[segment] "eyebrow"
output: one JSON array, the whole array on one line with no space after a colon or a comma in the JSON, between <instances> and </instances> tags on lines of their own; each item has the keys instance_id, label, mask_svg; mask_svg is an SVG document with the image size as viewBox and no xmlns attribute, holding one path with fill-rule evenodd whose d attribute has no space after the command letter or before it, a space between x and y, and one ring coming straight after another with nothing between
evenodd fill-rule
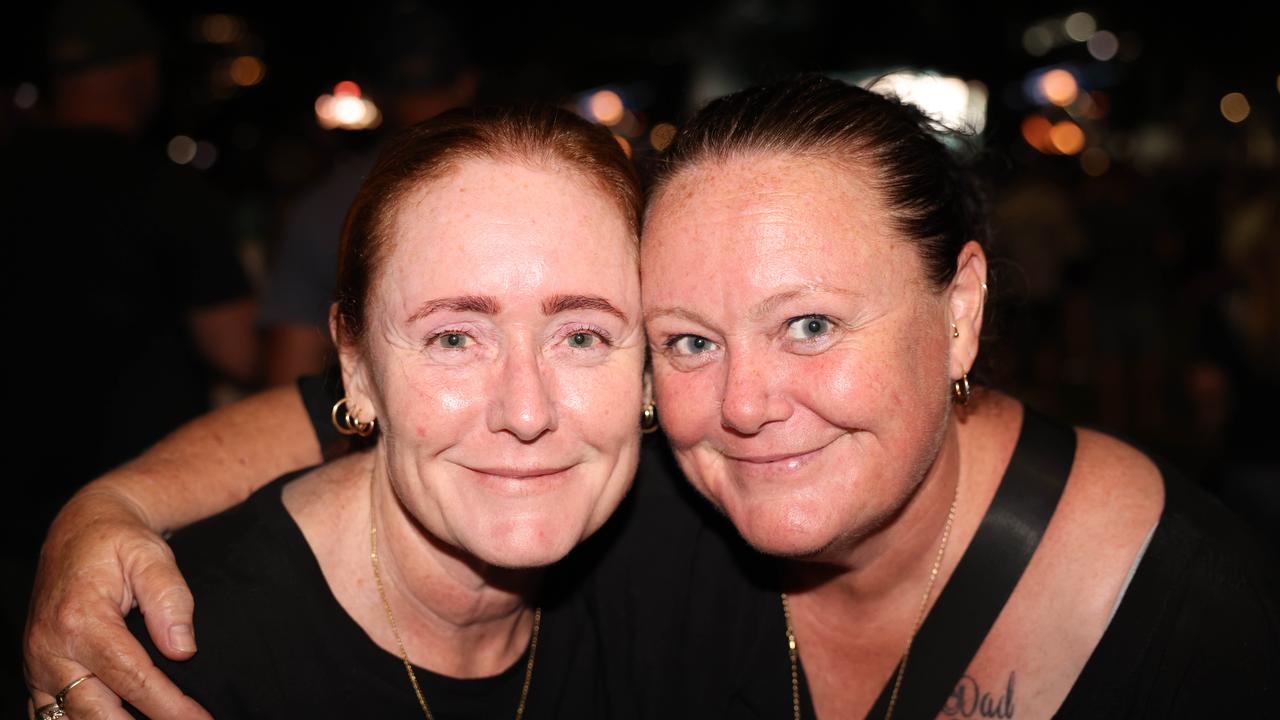
<instances>
[{"instance_id":1,"label":"eyebrow","mask_svg":"<svg viewBox=\"0 0 1280 720\"><path fill-rule=\"evenodd\" d=\"M802 286L780 292L768 297L754 306L748 315L754 320L758 320L767 316L783 304L814 293L830 293L848 296L861 295L858 292L822 283L810 283Z\"/></svg>"},{"instance_id":2,"label":"eyebrow","mask_svg":"<svg viewBox=\"0 0 1280 720\"><path fill-rule=\"evenodd\" d=\"M755 305L749 312L749 317L753 320L761 319L769 314L782 304L813 293L824 292L850 296L857 296L861 294L855 291L821 283L812 283L773 294ZM713 323L695 312L678 306L661 306L645 312L646 322L664 316L673 316L709 327L714 327Z\"/></svg>"},{"instance_id":3,"label":"eyebrow","mask_svg":"<svg viewBox=\"0 0 1280 720\"><path fill-rule=\"evenodd\" d=\"M501 304L493 296L469 295L435 299L423 303L409 318L409 322L414 322L439 311L471 312L489 315L498 314L501 310ZM613 315L626 323L627 315L602 297L589 295L559 294L543 300L541 306L543 314L548 316L570 310L597 310Z\"/></svg>"},{"instance_id":4,"label":"eyebrow","mask_svg":"<svg viewBox=\"0 0 1280 720\"><path fill-rule=\"evenodd\" d=\"M569 294L558 294L542 301L542 313L548 316L571 310L595 310L604 312L616 317L625 323L628 319L627 315L601 296Z\"/></svg>"},{"instance_id":5,"label":"eyebrow","mask_svg":"<svg viewBox=\"0 0 1280 720\"><path fill-rule=\"evenodd\" d=\"M496 299L490 296L474 295L468 295L434 299L425 302L409 317L409 322L414 322L439 311L472 312L490 315L500 313L501 307Z\"/></svg>"}]
</instances>

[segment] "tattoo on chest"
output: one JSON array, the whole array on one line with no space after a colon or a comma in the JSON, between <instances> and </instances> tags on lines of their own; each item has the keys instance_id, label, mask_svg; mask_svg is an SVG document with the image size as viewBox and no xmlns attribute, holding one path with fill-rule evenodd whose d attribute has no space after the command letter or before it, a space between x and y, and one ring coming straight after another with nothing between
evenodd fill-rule
<instances>
[{"instance_id":1,"label":"tattoo on chest","mask_svg":"<svg viewBox=\"0 0 1280 720\"><path fill-rule=\"evenodd\" d=\"M977 718L1013 718L1015 709L1014 702L1015 674L1012 670L1009 674L1004 694L1000 694L998 688L994 690L988 687L985 691L974 678L966 674L955 687L942 710L943 714L948 717Z\"/></svg>"}]
</instances>

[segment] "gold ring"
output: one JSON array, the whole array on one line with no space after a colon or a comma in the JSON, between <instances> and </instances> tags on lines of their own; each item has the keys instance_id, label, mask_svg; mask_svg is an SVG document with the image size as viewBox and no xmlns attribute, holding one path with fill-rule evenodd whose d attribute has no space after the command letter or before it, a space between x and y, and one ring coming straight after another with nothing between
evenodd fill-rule
<instances>
[{"instance_id":1,"label":"gold ring","mask_svg":"<svg viewBox=\"0 0 1280 720\"><path fill-rule=\"evenodd\" d=\"M65 711L56 703L50 703L36 709L34 713L34 720L57 720L65 717Z\"/></svg>"},{"instance_id":2,"label":"gold ring","mask_svg":"<svg viewBox=\"0 0 1280 720\"><path fill-rule=\"evenodd\" d=\"M55 696L55 703L61 711L64 707L68 693L84 681L95 677L94 673L89 673L74 680L69 683L60 691Z\"/></svg>"}]
</instances>

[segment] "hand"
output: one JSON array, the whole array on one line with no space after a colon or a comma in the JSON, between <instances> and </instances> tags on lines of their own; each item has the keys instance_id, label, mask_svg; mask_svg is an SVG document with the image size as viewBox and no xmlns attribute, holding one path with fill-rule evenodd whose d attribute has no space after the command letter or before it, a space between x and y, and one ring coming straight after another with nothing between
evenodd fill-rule
<instances>
[{"instance_id":1,"label":"hand","mask_svg":"<svg viewBox=\"0 0 1280 720\"><path fill-rule=\"evenodd\" d=\"M92 673L96 675L70 691L64 707L75 720L131 719L121 705L122 697L152 719L207 719L211 718L195 701L185 695L152 663L147 653L126 627L123 619L137 599L153 642L167 658L188 660L196 651L192 622L193 600L166 543L147 526L143 512L117 491L89 487L77 494L56 517L41 553L23 645L26 680L35 708L53 702L53 695L77 678Z\"/></svg>"}]
</instances>

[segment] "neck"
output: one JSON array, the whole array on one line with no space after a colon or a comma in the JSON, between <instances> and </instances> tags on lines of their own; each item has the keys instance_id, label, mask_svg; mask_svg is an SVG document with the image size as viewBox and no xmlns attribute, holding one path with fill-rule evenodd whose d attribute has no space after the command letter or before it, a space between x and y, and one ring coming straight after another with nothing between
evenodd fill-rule
<instances>
[{"instance_id":1,"label":"neck","mask_svg":"<svg viewBox=\"0 0 1280 720\"><path fill-rule=\"evenodd\" d=\"M525 650L532 626L533 609L530 600L536 592L542 569L510 569L493 566L439 540L419 524L404 506L392 487L382 453L378 453L372 467L372 521L376 534L379 568L384 591L410 659L435 671L455 677L479 677L495 675L508 668Z\"/></svg>"},{"instance_id":2,"label":"neck","mask_svg":"<svg viewBox=\"0 0 1280 720\"><path fill-rule=\"evenodd\" d=\"M815 558L788 561L784 569L784 584L792 594L825 604L834 602L865 616L875 617L888 607L893 615L917 608L941 543L949 511L954 500L961 511L965 503L960 457L959 429L954 418L949 420L937 455L921 481L898 510L870 533L838 543ZM956 548L963 547L954 529L939 571L937 586L941 586L958 559Z\"/></svg>"}]
</instances>

